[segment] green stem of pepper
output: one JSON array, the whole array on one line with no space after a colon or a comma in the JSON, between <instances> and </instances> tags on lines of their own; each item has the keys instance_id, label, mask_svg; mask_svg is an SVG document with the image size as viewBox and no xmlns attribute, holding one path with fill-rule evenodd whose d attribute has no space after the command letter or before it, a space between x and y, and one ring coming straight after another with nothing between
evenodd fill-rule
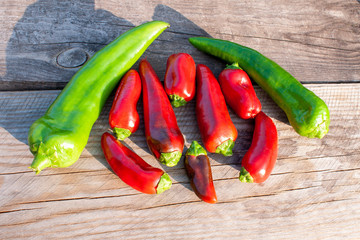
<instances>
[{"instance_id":1,"label":"green stem of pepper","mask_svg":"<svg viewBox=\"0 0 360 240\"><path fill-rule=\"evenodd\" d=\"M226 65L226 68L224 69L238 69L242 70L242 69L236 61L235 63L234 63L230 65Z\"/></svg>"},{"instance_id":2,"label":"green stem of pepper","mask_svg":"<svg viewBox=\"0 0 360 240\"><path fill-rule=\"evenodd\" d=\"M166 173L164 173L161 177L158 184L156 188L156 193L159 194L160 194L165 191L171 188L172 184L172 182L168 174Z\"/></svg>"},{"instance_id":3,"label":"green stem of pepper","mask_svg":"<svg viewBox=\"0 0 360 240\"><path fill-rule=\"evenodd\" d=\"M183 106L186 105L187 102L186 101L184 98L174 94L175 95L169 95L169 97L171 101L170 101L172 106L177 107Z\"/></svg>"},{"instance_id":4,"label":"green stem of pepper","mask_svg":"<svg viewBox=\"0 0 360 240\"><path fill-rule=\"evenodd\" d=\"M243 167L242 167L240 171L239 178L240 181L245 183L245 182L249 183L253 183L254 182L253 178L247 170Z\"/></svg>"},{"instance_id":5,"label":"green stem of pepper","mask_svg":"<svg viewBox=\"0 0 360 240\"><path fill-rule=\"evenodd\" d=\"M207 155L207 153L205 149L196 141L193 141L191 145L188 150L187 149L186 155L191 155L196 156L203 155Z\"/></svg>"},{"instance_id":6,"label":"green stem of pepper","mask_svg":"<svg viewBox=\"0 0 360 240\"><path fill-rule=\"evenodd\" d=\"M179 151L175 151L173 152L165 153L161 153L159 160L161 163L169 167L171 167L176 166L180 159L181 159L182 154L183 153Z\"/></svg>"},{"instance_id":7,"label":"green stem of pepper","mask_svg":"<svg viewBox=\"0 0 360 240\"><path fill-rule=\"evenodd\" d=\"M116 128L116 126L113 130L113 131L115 135L118 140L123 140L127 138L132 134L130 130L122 128Z\"/></svg>"},{"instance_id":8,"label":"green stem of pepper","mask_svg":"<svg viewBox=\"0 0 360 240\"><path fill-rule=\"evenodd\" d=\"M224 155L225 156L232 156L233 154L232 150L234 146L234 141L230 139L226 141L219 145L216 149L216 153L219 153Z\"/></svg>"}]
</instances>

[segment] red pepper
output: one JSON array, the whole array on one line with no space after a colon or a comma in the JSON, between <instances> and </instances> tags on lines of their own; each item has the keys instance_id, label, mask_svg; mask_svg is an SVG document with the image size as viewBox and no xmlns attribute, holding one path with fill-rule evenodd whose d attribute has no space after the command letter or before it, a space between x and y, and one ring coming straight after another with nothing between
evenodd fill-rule
<instances>
[{"instance_id":1,"label":"red pepper","mask_svg":"<svg viewBox=\"0 0 360 240\"><path fill-rule=\"evenodd\" d=\"M205 65L199 64L196 71L197 79L197 88L196 111L197 120L203 142L206 149L212 153L221 153L226 156L232 156L232 149L238 133L236 128L232 122L222 93L218 82L209 68Z\"/></svg>"},{"instance_id":2,"label":"red pepper","mask_svg":"<svg viewBox=\"0 0 360 240\"><path fill-rule=\"evenodd\" d=\"M254 130L252 143L249 149L243 158L241 163L242 165L239 178L241 182L252 182L259 183L263 182L268 178L272 171L274 167L277 158L278 148L278 143L277 130L275 125L271 119L265 113L261 112L255 116L255 126Z\"/></svg>"},{"instance_id":3,"label":"red pepper","mask_svg":"<svg viewBox=\"0 0 360 240\"><path fill-rule=\"evenodd\" d=\"M239 117L245 119L254 118L261 110L261 103L257 97L253 87L250 79L246 72L239 67L237 63L236 63L223 70L219 76L219 82L226 101L234 111Z\"/></svg>"},{"instance_id":4,"label":"red pepper","mask_svg":"<svg viewBox=\"0 0 360 240\"><path fill-rule=\"evenodd\" d=\"M185 53L178 53L170 56L167 61L167 66L165 74L164 86L165 90L171 101L171 104L175 107L179 107L184 105L195 97L195 85L196 67L195 63L193 59L189 54Z\"/></svg>"},{"instance_id":5,"label":"red pepper","mask_svg":"<svg viewBox=\"0 0 360 240\"><path fill-rule=\"evenodd\" d=\"M184 138L178 126L175 114L162 85L155 72L148 61L144 59L140 61L139 68L140 77L142 81L143 89L143 102L144 112L145 134L147 143L149 148L156 158L162 163L170 167L177 164L181 157L184 146Z\"/></svg>"},{"instance_id":6,"label":"red pepper","mask_svg":"<svg viewBox=\"0 0 360 240\"><path fill-rule=\"evenodd\" d=\"M191 186L198 197L204 201L210 203L217 203L217 198L213 182L211 168L210 164L209 159L205 150L197 141L193 141L190 147L186 153L185 164L185 168L190 179Z\"/></svg>"},{"instance_id":7,"label":"red pepper","mask_svg":"<svg viewBox=\"0 0 360 240\"><path fill-rule=\"evenodd\" d=\"M141 93L141 81L138 73L134 70L129 70L126 74L122 79L120 84L117 90L109 116L109 123L114 132L118 140L123 140L128 137L137 130L140 122L139 115L136 108L137 103Z\"/></svg>"},{"instance_id":8,"label":"red pepper","mask_svg":"<svg viewBox=\"0 0 360 240\"><path fill-rule=\"evenodd\" d=\"M166 190L170 188L172 184L171 180L167 174L162 170L151 166L135 153L125 146L113 136L109 133L105 132L102 136L101 140L101 144L105 157L109 164L112 169L119 178L124 182L133 188L141 192L149 194L159 194Z\"/></svg>"}]
</instances>

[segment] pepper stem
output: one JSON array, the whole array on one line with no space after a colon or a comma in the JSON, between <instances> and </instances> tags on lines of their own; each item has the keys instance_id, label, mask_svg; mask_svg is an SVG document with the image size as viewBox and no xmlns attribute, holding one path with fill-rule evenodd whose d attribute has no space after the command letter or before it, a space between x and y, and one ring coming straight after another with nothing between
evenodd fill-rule
<instances>
[{"instance_id":1,"label":"pepper stem","mask_svg":"<svg viewBox=\"0 0 360 240\"><path fill-rule=\"evenodd\" d=\"M253 177L250 174L243 166L240 171L239 178L240 181L242 182L253 183L254 181Z\"/></svg>"},{"instance_id":2,"label":"pepper stem","mask_svg":"<svg viewBox=\"0 0 360 240\"><path fill-rule=\"evenodd\" d=\"M122 128L116 128L116 126L113 130L113 131L115 135L118 140L123 140L130 136L132 134L130 130Z\"/></svg>"},{"instance_id":3,"label":"pepper stem","mask_svg":"<svg viewBox=\"0 0 360 240\"><path fill-rule=\"evenodd\" d=\"M164 172L162 176L161 176L158 184L156 188L156 193L159 194L160 194L165 191L171 188L172 184L172 182L168 174Z\"/></svg>"},{"instance_id":4,"label":"pepper stem","mask_svg":"<svg viewBox=\"0 0 360 240\"><path fill-rule=\"evenodd\" d=\"M171 167L176 166L180 159L182 154L182 152L178 151L174 151L176 152L165 153L161 153L159 160L161 163L169 167Z\"/></svg>"},{"instance_id":5,"label":"pepper stem","mask_svg":"<svg viewBox=\"0 0 360 240\"><path fill-rule=\"evenodd\" d=\"M36 154L34 159L30 167L28 167L37 173L35 174L39 174L41 171L42 170L48 167L51 167L51 162L47 156L43 154Z\"/></svg>"},{"instance_id":6,"label":"pepper stem","mask_svg":"<svg viewBox=\"0 0 360 240\"><path fill-rule=\"evenodd\" d=\"M215 153L220 153L224 155L225 156L232 156L233 153L232 150L234 146L234 141L230 139L226 141L219 145L216 149Z\"/></svg>"},{"instance_id":7,"label":"pepper stem","mask_svg":"<svg viewBox=\"0 0 360 240\"><path fill-rule=\"evenodd\" d=\"M173 95L169 95L169 97L171 101L172 106L177 107L183 106L187 103L185 99L184 98L174 94Z\"/></svg>"},{"instance_id":8,"label":"pepper stem","mask_svg":"<svg viewBox=\"0 0 360 240\"><path fill-rule=\"evenodd\" d=\"M196 141L193 141L191 145L187 151L186 154L187 155L197 156L202 155L207 155L207 153L205 149Z\"/></svg>"},{"instance_id":9,"label":"pepper stem","mask_svg":"<svg viewBox=\"0 0 360 240\"><path fill-rule=\"evenodd\" d=\"M239 67L238 63L234 62L236 63L234 63L230 65L226 65L226 68L224 69L238 69L242 70L243 69Z\"/></svg>"}]
</instances>

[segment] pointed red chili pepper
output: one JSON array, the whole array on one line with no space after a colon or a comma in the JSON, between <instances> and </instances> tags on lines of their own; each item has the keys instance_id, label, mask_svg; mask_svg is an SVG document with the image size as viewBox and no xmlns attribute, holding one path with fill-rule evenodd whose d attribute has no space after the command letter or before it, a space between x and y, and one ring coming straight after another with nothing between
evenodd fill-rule
<instances>
[{"instance_id":1,"label":"pointed red chili pepper","mask_svg":"<svg viewBox=\"0 0 360 240\"><path fill-rule=\"evenodd\" d=\"M226 156L231 156L234 143L237 137L237 130L231 119L222 93L218 82L209 68L202 64L198 64L196 72L197 86L196 109L196 115L203 143L208 152L215 153L221 153Z\"/></svg>"},{"instance_id":2,"label":"pointed red chili pepper","mask_svg":"<svg viewBox=\"0 0 360 240\"><path fill-rule=\"evenodd\" d=\"M141 192L148 194L159 194L166 190L170 188L172 184L171 180L167 174L163 170L153 167L147 163L140 157L135 153L125 146L113 136L109 133L105 132L102 136L101 140L101 144L105 157L109 164L112 169L119 178L128 185L133 188Z\"/></svg>"},{"instance_id":3,"label":"pointed red chili pepper","mask_svg":"<svg viewBox=\"0 0 360 240\"><path fill-rule=\"evenodd\" d=\"M167 68L166 68L164 84L165 91L171 100L171 104L175 107L179 107L184 105L195 97L195 85L196 67L195 63L193 59L190 54L184 53L178 53L170 56L167 61Z\"/></svg>"},{"instance_id":4,"label":"pointed red chili pepper","mask_svg":"<svg viewBox=\"0 0 360 240\"><path fill-rule=\"evenodd\" d=\"M140 77L142 81L143 89L143 96L144 118L146 140L149 148L156 158L162 163L170 167L177 164L181 157L184 146L184 138L178 126L175 114L162 85L155 72L147 60L144 59L140 61L139 68Z\"/></svg>"},{"instance_id":5,"label":"pointed red chili pepper","mask_svg":"<svg viewBox=\"0 0 360 240\"><path fill-rule=\"evenodd\" d=\"M204 201L210 203L217 203L217 198L213 182L211 168L210 164L209 159L205 150L197 141L193 141L190 147L186 153L185 164L185 168L190 179L191 186L198 197Z\"/></svg>"},{"instance_id":6,"label":"pointed red chili pepper","mask_svg":"<svg viewBox=\"0 0 360 240\"><path fill-rule=\"evenodd\" d=\"M237 63L233 63L235 64L229 66L220 73L219 78L219 82L226 101L229 105L239 117L245 119L254 118L261 110L261 103L257 97L250 79L246 72L239 67Z\"/></svg>"},{"instance_id":7,"label":"pointed red chili pepper","mask_svg":"<svg viewBox=\"0 0 360 240\"><path fill-rule=\"evenodd\" d=\"M122 79L117 90L109 116L109 123L114 132L118 140L123 140L128 137L137 130L140 122L139 115L136 108L137 107L137 103L141 93L141 81L138 73L134 70L129 70L126 74Z\"/></svg>"},{"instance_id":8,"label":"pointed red chili pepper","mask_svg":"<svg viewBox=\"0 0 360 240\"><path fill-rule=\"evenodd\" d=\"M241 169L239 178L241 182L252 182L259 183L263 182L268 178L272 171L276 162L278 150L278 141L277 130L275 125L271 119L265 113L261 112L255 116L255 126L254 130L252 143L249 149L243 158L241 163L242 167Z\"/></svg>"}]
</instances>

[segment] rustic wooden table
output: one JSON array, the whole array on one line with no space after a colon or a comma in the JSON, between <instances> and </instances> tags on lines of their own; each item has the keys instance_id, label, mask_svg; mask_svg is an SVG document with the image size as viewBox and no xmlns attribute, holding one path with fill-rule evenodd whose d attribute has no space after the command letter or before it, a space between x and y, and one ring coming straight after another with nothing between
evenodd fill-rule
<instances>
[{"instance_id":1,"label":"rustic wooden table","mask_svg":"<svg viewBox=\"0 0 360 240\"><path fill-rule=\"evenodd\" d=\"M360 239L360 65L360 1L353 0L257 1L204 0L196 1L169 1L43 0L0 0L0 223L0 239L231 239ZM272 117L278 129L279 141L279 156L273 173L264 184L247 184L239 182L238 175L241 159L251 144L254 121L239 119L229 110L239 132L233 156L225 158L215 154L210 154L214 180L219 202L214 205L201 202L191 189L182 160L176 167L167 168L159 164L149 152L145 142L143 121L138 131L125 142L150 164L166 169L173 181L172 189L156 196L142 194L127 186L110 170L100 147L100 135L109 128L107 118L112 99L109 99L100 117L94 126L88 143L79 161L65 169L47 169L37 176L27 168L33 159L27 144L27 133L31 124L43 114L71 77L88 58L120 34L132 27L151 20L168 21L171 25L148 49L143 56L148 59L163 80L167 56L177 52L189 52L197 62L207 64L217 76L225 65L220 61L198 51L187 42L190 36L209 36L230 40L255 49L274 60L325 101L329 107L331 116L330 132L322 139L310 139L297 135L289 125L285 115L263 90L255 85L255 89L263 105L263 111ZM192 101L186 106L175 110L180 127L186 138L186 148L194 140L200 140L194 112L196 102ZM139 102L139 110L142 115L142 106Z\"/></svg>"}]
</instances>

